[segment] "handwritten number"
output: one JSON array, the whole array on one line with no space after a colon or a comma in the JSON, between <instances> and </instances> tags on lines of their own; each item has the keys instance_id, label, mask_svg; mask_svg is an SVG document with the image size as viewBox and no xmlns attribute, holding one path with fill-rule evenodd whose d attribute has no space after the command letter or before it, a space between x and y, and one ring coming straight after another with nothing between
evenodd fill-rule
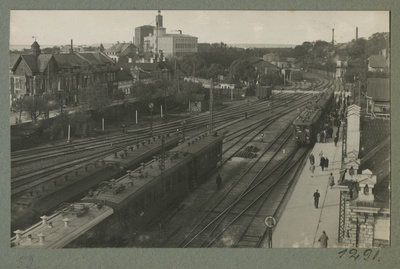
<instances>
[{"instance_id":1,"label":"handwritten number","mask_svg":"<svg viewBox=\"0 0 400 269\"><path fill-rule=\"evenodd\" d=\"M370 249L368 249L363 252L364 258L364 260L368 260L372 252L372 250Z\"/></svg>"},{"instance_id":2,"label":"handwritten number","mask_svg":"<svg viewBox=\"0 0 400 269\"><path fill-rule=\"evenodd\" d=\"M351 249L349 252L350 255L351 253L350 258L354 258L354 260L357 260L359 256L357 253L357 250L355 249Z\"/></svg>"},{"instance_id":3,"label":"handwritten number","mask_svg":"<svg viewBox=\"0 0 400 269\"><path fill-rule=\"evenodd\" d=\"M379 254L379 250L378 249L376 253L373 257L373 260L375 260L375 259L378 255Z\"/></svg>"},{"instance_id":4,"label":"handwritten number","mask_svg":"<svg viewBox=\"0 0 400 269\"><path fill-rule=\"evenodd\" d=\"M358 252L357 249L350 249L348 252L348 249L341 250L343 251L338 252L339 258L342 258L347 253L349 254L349 258L354 258L352 259L357 260L360 256L360 255L356 253ZM364 260L368 260L373 252L373 250L371 249L367 249L363 252ZM379 253L379 251L378 249L372 258L372 260L375 260L377 257Z\"/></svg>"},{"instance_id":5,"label":"handwritten number","mask_svg":"<svg viewBox=\"0 0 400 269\"><path fill-rule=\"evenodd\" d=\"M343 254L338 257L342 258L347 251L347 249L344 250L337 253L339 254Z\"/></svg>"}]
</instances>

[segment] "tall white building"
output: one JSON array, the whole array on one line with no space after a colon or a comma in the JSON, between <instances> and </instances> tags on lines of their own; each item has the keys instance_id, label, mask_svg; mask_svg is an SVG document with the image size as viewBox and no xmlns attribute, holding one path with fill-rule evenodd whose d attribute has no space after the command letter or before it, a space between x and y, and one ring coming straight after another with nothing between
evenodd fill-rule
<instances>
[{"instance_id":1,"label":"tall white building","mask_svg":"<svg viewBox=\"0 0 400 269\"><path fill-rule=\"evenodd\" d=\"M144 51L151 51L156 55L158 51L158 57L162 57L171 58L175 57L178 58L182 58L183 56L192 54L197 52L197 48L198 38L193 36L180 33L176 34L166 33L166 28L163 27L163 23L162 16L159 11L158 15L156 17L156 22L157 26L153 29L153 33L146 37L144 37Z\"/></svg>"}]
</instances>

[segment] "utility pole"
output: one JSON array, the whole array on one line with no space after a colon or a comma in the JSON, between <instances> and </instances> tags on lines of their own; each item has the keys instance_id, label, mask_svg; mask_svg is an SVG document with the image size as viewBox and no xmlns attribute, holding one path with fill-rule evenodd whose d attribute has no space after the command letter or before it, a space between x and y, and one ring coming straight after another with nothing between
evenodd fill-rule
<instances>
[{"instance_id":1,"label":"utility pole","mask_svg":"<svg viewBox=\"0 0 400 269\"><path fill-rule=\"evenodd\" d=\"M212 133L214 125L213 127L213 79L211 79L210 94L210 110L209 108L210 112L210 134Z\"/></svg>"},{"instance_id":2,"label":"utility pole","mask_svg":"<svg viewBox=\"0 0 400 269\"><path fill-rule=\"evenodd\" d=\"M163 133L162 136L162 148L160 162L160 177L162 185L162 194L163 192L162 201L163 210L162 215L163 216L162 220L160 233L164 234L165 236L166 230L166 222L167 214L166 216L167 206L166 191L165 172L165 146L164 148L165 141L165 137Z\"/></svg>"}]
</instances>

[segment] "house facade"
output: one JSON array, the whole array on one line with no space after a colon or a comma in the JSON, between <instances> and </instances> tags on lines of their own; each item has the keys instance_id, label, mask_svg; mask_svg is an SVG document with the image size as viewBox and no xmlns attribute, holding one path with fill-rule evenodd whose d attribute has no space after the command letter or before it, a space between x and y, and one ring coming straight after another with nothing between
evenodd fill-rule
<instances>
[{"instance_id":1,"label":"house facade","mask_svg":"<svg viewBox=\"0 0 400 269\"><path fill-rule=\"evenodd\" d=\"M78 105L81 92L97 83L107 88L107 91L110 97L114 89L117 89L117 74L119 70L114 61L101 52L90 52L80 53L74 52L71 48L70 53L62 54L42 54L39 45L35 40L31 47L31 54L27 55L20 55L11 70L11 77L13 92L16 97L20 97L24 95L52 95L61 99L65 105Z\"/></svg>"}]
</instances>

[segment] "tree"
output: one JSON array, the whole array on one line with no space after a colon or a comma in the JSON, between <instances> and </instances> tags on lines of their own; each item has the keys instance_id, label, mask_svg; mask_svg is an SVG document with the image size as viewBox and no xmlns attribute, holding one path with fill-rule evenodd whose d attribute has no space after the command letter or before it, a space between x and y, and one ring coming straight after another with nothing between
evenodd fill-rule
<instances>
[{"instance_id":1,"label":"tree","mask_svg":"<svg viewBox=\"0 0 400 269\"><path fill-rule=\"evenodd\" d=\"M23 121L21 119L21 115L24 110L24 105L23 98L17 98L12 104L12 109L15 111L19 113L18 123L19 122Z\"/></svg>"},{"instance_id":2,"label":"tree","mask_svg":"<svg viewBox=\"0 0 400 269\"><path fill-rule=\"evenodd\" d=\"M299 45L294 48L294 57L297 58L301 59L302 58L307 54L307 50L302 46L299 46Z\"/></svg>"},{"instance_id":3,"label":"tree","mask_svg":"<svg viewBox=\"0 0 400 269\"><path fill-rule=\"evenodd\" d=\"M82 97L83 105L83 109L85 110L89 110L93 111L94 114L100 114L111 102L110 98L108 97L107 90L103 85L97 83L92 86L83 92Z\"/></svg>"},{"instance_id":4,"label":"tree","mask_svg":"<svg viewBox=\"0 0 400 269\"><path fill-rule=\"evenodd\" d=\"M36 96L27 96L23 98L22 99L22 106L24 111L28 113L32 121L33 122L37 121L38 117L40 116L49 110L48 104L48 100L45 98L40 97Z\"/></svg>"},{"instance_id":5,"label":"tree","mask_svg":"<svg viewBox=\"0 0 400 269\"><path fill-rule=\"evenodd\" d=\"M383 49L387 49L388 47L389 37L389 33L374 33L373 35L369 37L366 43L366 52L368 56L375 55L379 54L382 50Z\"/></svg>"},{"instance_id":6,"label":"tree","mask_svg":"<svg viewBox=\"0 0 400 269\"><path fill-rule=\"evenodd\" d=\"M244 81L249 83L249 84L254 81L257 75L256 74L255 68L251 65L250 61L246 59L241 59L234 61L231 65L230 69L232 80L235 82L240 82Z\"/></svg>"}]
</instances>

